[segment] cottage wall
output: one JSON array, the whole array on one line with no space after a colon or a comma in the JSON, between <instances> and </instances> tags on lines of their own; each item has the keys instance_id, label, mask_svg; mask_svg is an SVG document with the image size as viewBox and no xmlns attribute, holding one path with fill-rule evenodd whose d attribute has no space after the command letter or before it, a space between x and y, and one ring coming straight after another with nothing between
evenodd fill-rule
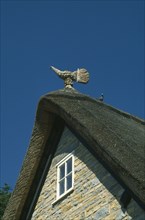
<instances>
[{"instance_id":1,"label":"cottage wall","mask_svg":"<svg viewBox=\"0 0 145 220\"><path fill-rule=\"evenodd\" d=\"M98 219L109 220L127 220L131 219L136 220L141 220L145 219L145 212L140 208L136 202L132 199L126 210L122 210L120 202L120 198L124 190L122 187L112 176L90 152L78 140L70 131L66 128L63 134L54 157L49 171L45 182L36 205L32 218L32 220L56 220L54 219L62 220L60 219L69 220L76 220L85 219L89 220L93 219L100 220ZM74 151L75 161L74 190L68 195L59 201L56 201L56 181L57 175L56 168L56 164L70 152Z\"/></svg>"}]
</instances>

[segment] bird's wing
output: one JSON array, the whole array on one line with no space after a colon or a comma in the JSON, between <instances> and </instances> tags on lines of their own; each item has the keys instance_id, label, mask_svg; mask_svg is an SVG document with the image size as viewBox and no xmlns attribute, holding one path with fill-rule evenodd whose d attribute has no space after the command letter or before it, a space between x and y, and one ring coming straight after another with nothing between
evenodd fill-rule
<instances>
[{"instance_id":1,"label":"bird's wing","mask_svg":"<svg viewBox=\"0 0 145 220\"><path fill-rule=\"evenodd\" d=\"M76 69L78 70L73 72L73 73L75 80L76 81L82 83L87 83L89 80L89 74L87 70L83 68L81 69Z\"/></svg>"}]
</instances>

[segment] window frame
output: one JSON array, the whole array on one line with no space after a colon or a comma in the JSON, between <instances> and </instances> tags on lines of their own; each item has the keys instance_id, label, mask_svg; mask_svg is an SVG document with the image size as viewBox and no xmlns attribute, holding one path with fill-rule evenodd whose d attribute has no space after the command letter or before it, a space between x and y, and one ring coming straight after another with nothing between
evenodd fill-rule
<instances>
[{"instance_id":1,"label":"window frame","mask_svg":"<svg viewBox=\"0 0 145 220\"><path fill-rule=\"evenodd\" d=\"M56 200L58 200L66 195L71 192L74 188L74 152L71 153L65 157L56 165L57 169L57 189L56 196ZM64 191L61 195L59 191L60 185L60 180L61 182L60 175L60 168L63 164L65 165L64 178L64 186L65 186ZM66 174L66 165L67 161L71 158L72 158L72 171L68 174ZM67 177L71 174L72 174L72 185L67 191L66 186L66 181Z\"/></svg>"}]
</instances>

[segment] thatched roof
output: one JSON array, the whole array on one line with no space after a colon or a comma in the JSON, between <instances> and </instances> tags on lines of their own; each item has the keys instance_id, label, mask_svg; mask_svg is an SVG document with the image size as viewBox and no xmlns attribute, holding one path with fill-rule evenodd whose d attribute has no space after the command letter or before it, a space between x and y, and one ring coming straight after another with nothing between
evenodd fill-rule
<instances>
[{"instance_id":1,"label":"thatched roof","mask_svg":"<svg viewBox=\"0 0 145 220\"><path fill-rule=\"evenodd\" d=\"M101 102L79 93L75 90L71 89L65 89L50 93L42 97L39 102L36 117L35 123L29 148L23 164L22 169L13 194L7 207L4 217L5 220L17 219L26 219L25 213L28 207L30 207L32 197L34 197L36 189L47 161L48 161L49 166L62 132L65 125L67 125L88 148L92 152L105 164L115 177L119 179L139 203L145 205L145 155L145 121L116 109Z\"/></svg>"}]
</instances>

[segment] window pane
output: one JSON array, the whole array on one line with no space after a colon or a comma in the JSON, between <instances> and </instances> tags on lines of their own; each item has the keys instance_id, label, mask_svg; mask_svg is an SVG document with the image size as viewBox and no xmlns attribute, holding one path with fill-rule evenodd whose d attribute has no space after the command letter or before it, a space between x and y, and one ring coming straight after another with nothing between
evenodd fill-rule
<instances>
[{"instance_id":1,"label":"window pane","mask_svg":"<svg viewBox=\"0 0 145 220\"><path fill-rule=\"evenodd\" d=\"M72 186L72 174L71 174L66 177L67 183L66 181L67 185L67 190L71 188Z\"/></svg>"},{"instance_id":2,"label":"window pane","mask_svg":"<svg viewBox=\"0 0 145 220\"><path fill-rule=\"evenodd\" d=\"M72 172L72 158L70 158L67 162L67 174L71 172Z\"/></svg>"},{"instance_id":3,"label":"window pane","mask_svg":"<svg viewBox=\"0 0 145 220\"><path fill-rule=\"evenodd\" d=\"M64 183L65 185L64 178L61 182L60 180L59 187L59 195L62 195L63 194L65 189L65 187Z\"/></svg>"},{"instance_id":4,"label":"window pane","mask_svg":"<svg viewBox=\"0 0 145 220\"><path fill-rule=\"evenodd\" d=\"M65 173L65 164L64 164L60 166L59 171L60 169L60 174L59 178L60 180L64 177Z\"/></svg>"}]
</instances>

